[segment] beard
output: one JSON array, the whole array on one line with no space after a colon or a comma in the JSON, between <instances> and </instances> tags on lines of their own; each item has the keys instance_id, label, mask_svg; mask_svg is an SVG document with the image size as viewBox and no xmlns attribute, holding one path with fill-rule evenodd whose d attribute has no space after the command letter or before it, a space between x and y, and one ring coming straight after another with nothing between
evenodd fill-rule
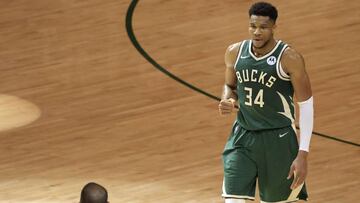
<instances>
[{"instance_id":1,"label":"beard","mask_svg":"<svg viewBox=\"0 0 360 203\"><path fill-rule=\"evenodd\" d=\"M269 39L263 42L265 43L261 44L263 45L257 46L255 44L254 42L253 45L256 49L260 49L265 47L267 44L268 46L268 44L270 40Z\"/></svg>"}]
</instances>

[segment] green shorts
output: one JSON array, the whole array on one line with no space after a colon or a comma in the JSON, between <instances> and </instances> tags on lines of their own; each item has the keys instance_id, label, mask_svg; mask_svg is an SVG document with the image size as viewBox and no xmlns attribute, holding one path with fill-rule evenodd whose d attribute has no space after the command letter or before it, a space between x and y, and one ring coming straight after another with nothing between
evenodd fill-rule
<instances>
[{"instance_id":1,"label":"green shorts","mask_svg":"<svg viewBox=\"0 0 360 203\"><path fill-rule=\"evenodd\" d=\"M295 130L292 126L276 129L253 131L244 130L236 121L226 145L223 154L224 173L223 192L222 196L225 198L234 198L255 200L255 195L256 181L258 178L260 197L262 202L292 202L299 199L306 200L307 194L305 185L302 186L292 191L289 186L292 184L293 179L287 180L290 167L298 152L298 143Z\"/></svg>"}]
</instances>

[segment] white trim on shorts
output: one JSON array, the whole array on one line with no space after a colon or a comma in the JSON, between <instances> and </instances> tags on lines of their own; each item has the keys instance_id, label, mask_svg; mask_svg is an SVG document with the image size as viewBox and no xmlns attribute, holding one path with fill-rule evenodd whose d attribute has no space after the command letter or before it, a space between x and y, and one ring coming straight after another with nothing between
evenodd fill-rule
<instances>
[{"instance_id":1,"label":"white trim on shorts","mask_svg":"<svg viewBox=\"0 0 360 203\"><path fill-rule=\"evenodd\" d=\"M293 190L292 191L289 196L287 200L280 201L274 202L259 201L262 203L288 203L295 202L299 200L300 199L296 197L298 196L300 192L303 187L304 183L302 183L302 184Z\"/></svg>"},{"instance_id":2,"label":"white trim on shorts","mask_svg":"<svg viewBox=\"0 0 360 203\"><path fill-rule=\"evenodd\" d=\"M243 195L235 195L227 194L225 188L225 181L223 180L222 190L223 192L222 197L225 198L229 198L242 199L251 200L255 200L255 197Z\"/></svg>"},{"instance_id":3,"label":"white trim on shorts","mask_svg":"<svg viewBox=\"0 0 360 203\"><path fill-rule=\"evenodd\" d=\"M236 195L232 195L222 194L222 197L227 198L241 199L248 200L253 200L251 201L255 200L255 197L248 196Z\"/></svg>"},{"instance_id":4,"label":"white trim on shorts","mask_svg":"<svg viewBox=\"0 0 360 203\"><path fill-rule=\"evenodd\" d=\"M297 198L293 200L289 200L274 202L270 202L260 201L260 203L289 203L294 202L300 200Z\"/></svg>"}]
</instances>

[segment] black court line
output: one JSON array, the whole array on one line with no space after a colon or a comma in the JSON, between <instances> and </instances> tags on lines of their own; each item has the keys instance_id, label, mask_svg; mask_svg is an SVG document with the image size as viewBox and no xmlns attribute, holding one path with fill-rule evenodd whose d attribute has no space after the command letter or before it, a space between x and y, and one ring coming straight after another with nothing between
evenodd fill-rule
<instances>
[{"instance_id":1,"label":"black court line","mask_svg":"<svg viewBox=\"0 0 360 203\"><path fill-rule=\"evenodd\" d=\"M209 93L187 82L176 76L157 63L154 59L150 57L150 56L141 46L137 40L134 33L132 25L132 19L135 8L138 2L138 0L132 0L129 6L126 16L126 28L128 36L134 46L145 59L149 62L157 69L162 72L166 75L178 82L199 93L200 93L212 99L219 101L221 100L220 98ZM313 134L322 137L340 142L355 146L360 147L360 144L345 140L338 138L313 131ZM296 128L299 129L298 125Z\"/></svg>"}]
</instances>

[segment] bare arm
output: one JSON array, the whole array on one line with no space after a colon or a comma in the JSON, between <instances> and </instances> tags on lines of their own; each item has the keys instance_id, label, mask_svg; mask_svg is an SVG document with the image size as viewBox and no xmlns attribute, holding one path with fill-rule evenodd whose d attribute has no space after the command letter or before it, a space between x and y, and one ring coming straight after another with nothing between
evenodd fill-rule
<instances>
[{"instance_id":1,"label":"bare arm","mask_svg":"<svg viewBox=\"0 0 360 203\"><path fill-rule=\"evenodd\" d=\"M237 86L237 81L236 74L234 68L234 67L239 49L241 43L237 43L230 45L227 49L225 55L225 63L226 67L225 74L225 83L224 85L220 103L219 104L219 111L221 115L223 115L230 114L234 108L237 97L236 90Z\"/></svg>"},{"instance_id":2,"label":"bare arm","mask_svg":"<svg viewBox=\"0 0 360 203\"><path fill-rule=\"evenodd\" d=\"M236 60L240 45L240 43L236 43L229 46L226 51L225 56L225 63L226 67L225 74L225 83L222 96L221 98L224 100L231 98L232 98L237 101L236 88L237 80L234 68Z\"/></svg>"},{"instance_id":3,"label":"bare arm","mask_svg":"<svg viewBox=\"0 0 360 203\"><path fill-rule=\"evenodd\" d=\"M290 76L291 82L293 86L296 97L299 103L300 111L300 148L297 156L292 165L290 169L288 179L295 173L295 177L291 186L291 189L294 189L303 183L307 174L307 163L308 147L310 143L311 133L312 135L313 117L312 92L310 82L308 75L305 69L305 65L303 57L297 52L294 49L290 48L285 51L281 64L285 72L287 72ZM306 106L300 106L305 102L306 102ZM302 146L306 146L302 148Z\"/></svg>"},{"instance_id":4,"label":"bare arm","mask_svg":"<svg viewBox=\"0 0 360 203\"><path fill-rule=\"evenodd\" d=\"M290 75L291 80L297 100L300 102L304 101L308 99L312 96L312 92L309 78L307 73L305 69L305 63L303 57L295 50L291 48L288 48L285 52L283 58L281 59L281 63L284 70L286 72Z\"/></svg>"}]
</instances>

